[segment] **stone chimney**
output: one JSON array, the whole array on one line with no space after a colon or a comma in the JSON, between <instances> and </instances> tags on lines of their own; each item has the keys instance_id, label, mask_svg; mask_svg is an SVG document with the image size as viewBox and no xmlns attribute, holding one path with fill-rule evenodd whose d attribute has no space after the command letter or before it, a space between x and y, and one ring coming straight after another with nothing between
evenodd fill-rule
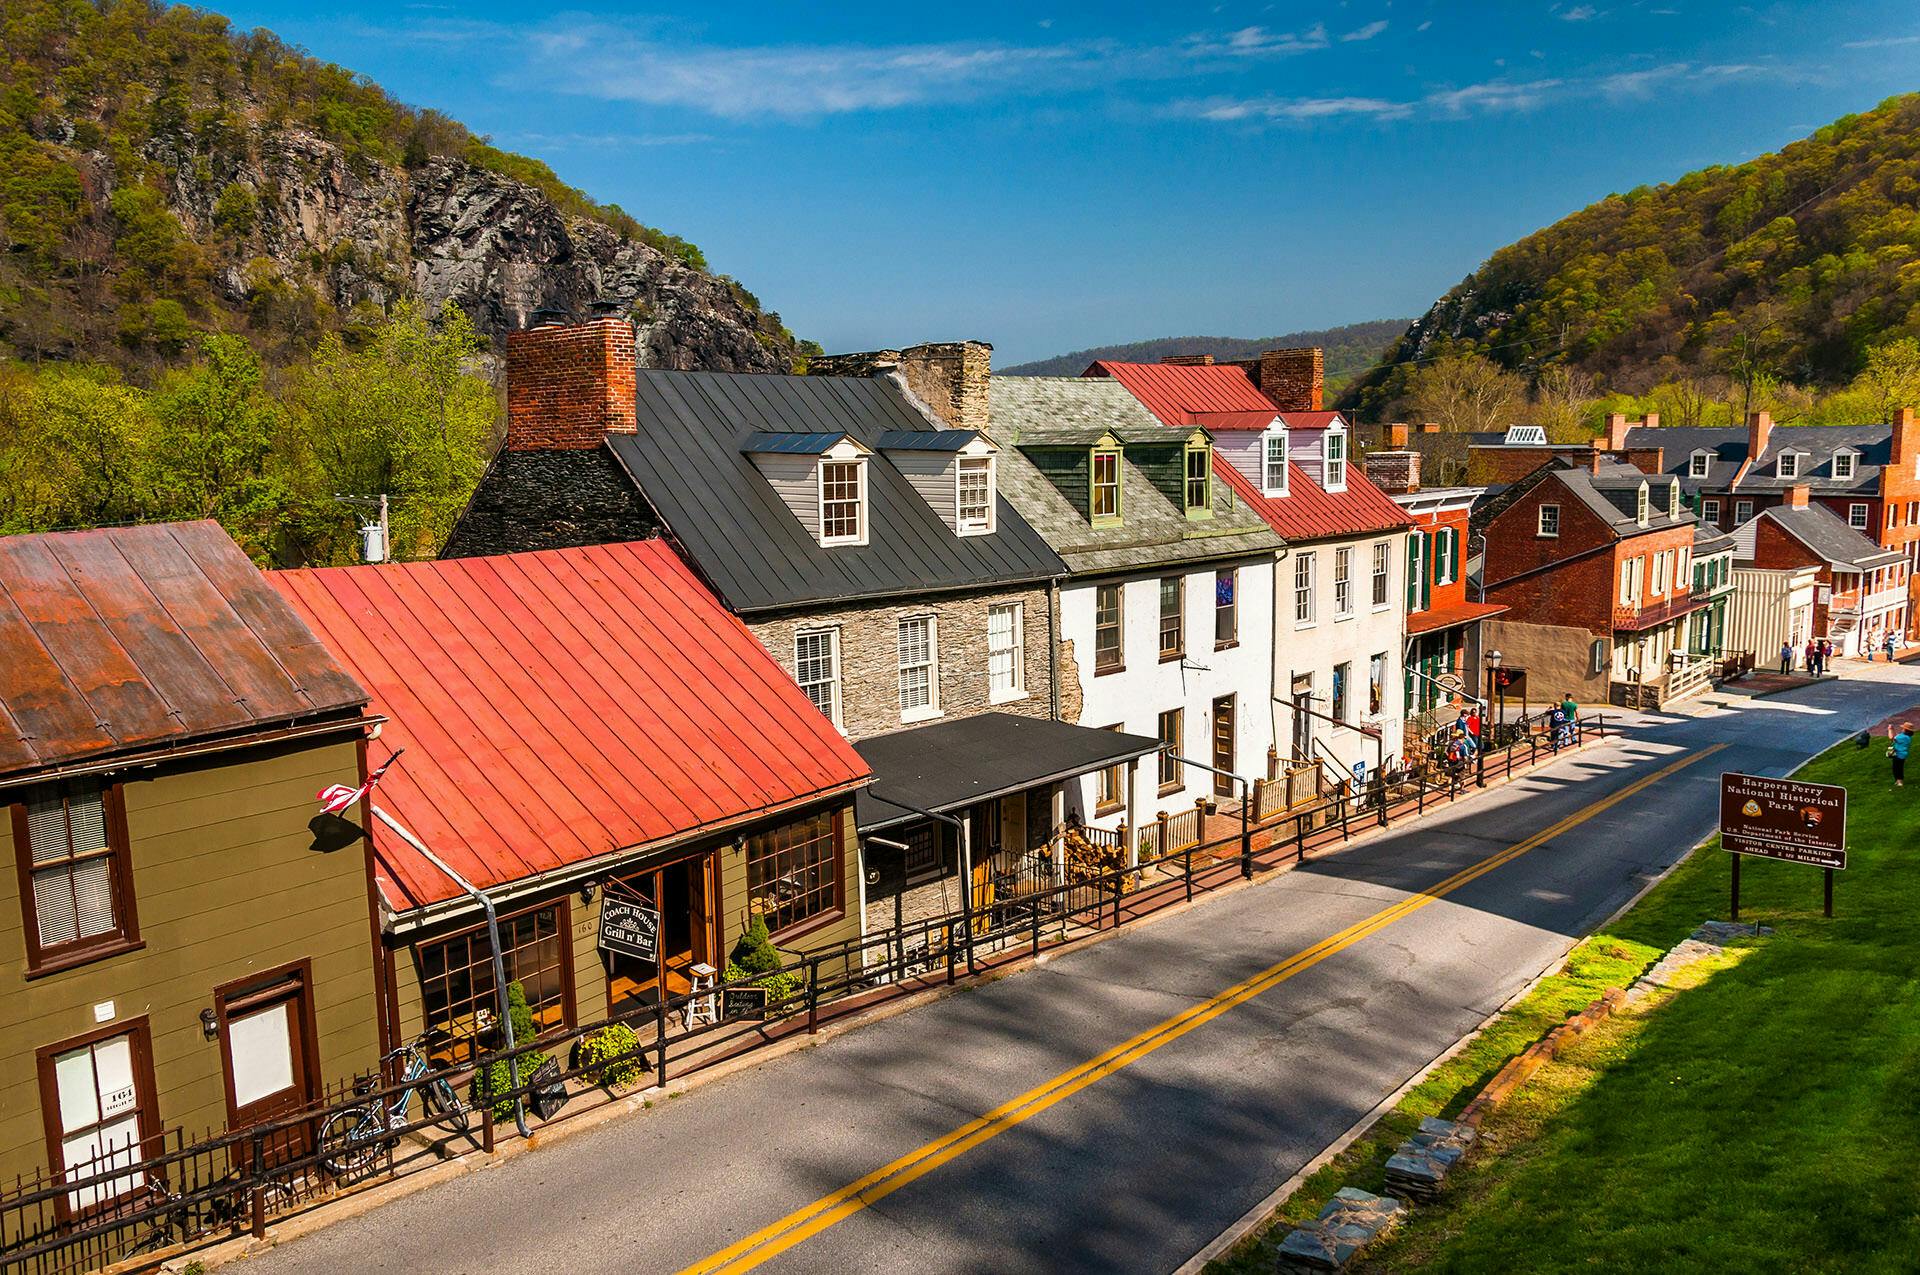
<instances>
[{"instance_id":1,"label":"stone chimney","mask_svg":"<svg viewBox=\"0 0 1920 1275\"><path fill-rule=\"evenodd\" d=\"M1890 465L1905 467L1920 456L1920 425L1916 425L1916 411L1910 407L1902 407L1895 413L1892 423Z\"/></svg>"},{"instance_id":2,"label":"stone chimney","mask_svg":"<svg viewBox=\"0 0 1920 1275\"><path fill-rule=\"evenodd\" d=\"M1257 369L1257 382L1260 389L1280 411L1323 411L1324 354L1319 347L1269 350L1261 355Z\"/></svg>"},{"instance_id":3,"label":"stone chimney","mask_svg":"<svg viewBox=\"0 0 1920 1275\"><path fill-rule=\"evenodd\" d=\"M876 376L897 374L909 390L952 428L986 431L989 421L991 344L969 339L961 342L927 343L901 349L815 357L808 362L808 376Z\"/></svg>"},{"instance_id":4,"label":"stone chimney","mask_svg":"<svg viewBox=\"0 0 1920 1275\"><path fill-rule=\"evenodd\" d=\"M1810 495L1810 485L1802 483L1798 483L1787 488L1784 494L1783 502L1787 507L1799 509L1808 507Z\"/></svg>"},{"instance_id":5,"label":"stone chimney","mask_svg":"<svg viewBox=\"0 0 1920 1275\"><path fill-rule=\"evenodd\" d=\"M636 332L629 318L608 315L573 324L560 311L535 311L533 326L506 335L507 416L506 451L581 450L595 448L611 433L636 433Z\"/></svg>"},{"instance_id":6,"label":"stone chimney","mask_svg":"<svg viewBox=\"0 0 1920 1275\"><path fill-rule=\"evenodd\" d=\"M1403 422L1397 422L1387 425L1385 445L1390 448L1403 449L1408 446L1409 432L1409 425Z\"/></svg>"},{"instance_id":7,"label":"stone chimney","mask_svg":"<svg viewBox=\"0 0 1920 1275\"><path fill-rule=\"evenodd\" d=\"M1184 366L1212 366L1216 360L1212 354L1176 354L1162 356L1160 361L1163 365Z\"/></svg>"},{"instance_id":8,"label":"stone chimney","mask_svg":"<svg viewBox=\"0 0 1920 1275\"><path fill-rule=\"evenodd\" d=\"M1416 493L1420 488L1422 453L1410 450L1375 450L1366 454L1363 462L1365 475L1372 484L1389 496Z\"/></svg>"},{"instance_id":9,"label":"stone chimney","mask_svg":"<svg viewBox=\"0 0 1920 1275\"><path fill-rule=\"evenodd\" d=\"M1749 465L1755 464L1766 448L1772 427L1771 413L1764 411L1751 413L1748 420L1748 445L1747 461Z\"/></svg>"}]
</instances>

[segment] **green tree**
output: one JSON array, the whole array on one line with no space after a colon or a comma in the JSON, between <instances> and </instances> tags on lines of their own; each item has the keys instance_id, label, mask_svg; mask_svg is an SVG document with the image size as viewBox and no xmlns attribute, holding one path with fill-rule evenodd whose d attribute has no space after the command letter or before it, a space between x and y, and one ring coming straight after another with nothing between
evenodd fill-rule
<instances>
[{"instance_id":1,"label":"green tree","mask_svg":"<svg viewBox=\"0 0 1920 1275\"><path fill-rule=\"evenodd\" d=\"M1912 337L1902 337L1876 346L1869 352L1866 365L1850 388L1858 394L1876 422L1888 421L1902 407L1920 408L1920 342Z\"/></svg>"},{"instance_id":2,"label":"green tree","mask_svg":"<svg viewBox=\"0 0 1920 1275\"><path fill-rule=\"evenodd\" d=\"M42 527L110 524L135 521L147 515L151 503L147 457L153 441L154 423L151 405L145 393L123 384L105 368L61 367L46 369L36 378L32 394L31 464L38 467L43 502L33 521Z\"/></svg>"},{"instance_id":3,"label":"green tree","mask_svg":"<svg viewBox=\"0 0 1920 1275\"><path fill-rule=\"evenodd\" d=\"M215 518L255 557L270 557L279 533L278 523L291 511L283 411L264 389L261 363L251 347L240 337L217 334L201 341L201 363L163 377L154 397L157 426L152 456L153 484L161 517L180 519Z\"/></svg>"},{"instance_id":4,"label":"green tree","mask_svg":"<svg viewBox=\"0 0 1920 1275\"><path fill-rule=\"evenodd\" d=\"M1504 430L1527 401L1524 382L1481 355L1470 353L1445 354L1419 367L1408 379L1405 401L1409 411L1421 421L1437 422L1450 432Z\"/></svg>"}]
</instances>

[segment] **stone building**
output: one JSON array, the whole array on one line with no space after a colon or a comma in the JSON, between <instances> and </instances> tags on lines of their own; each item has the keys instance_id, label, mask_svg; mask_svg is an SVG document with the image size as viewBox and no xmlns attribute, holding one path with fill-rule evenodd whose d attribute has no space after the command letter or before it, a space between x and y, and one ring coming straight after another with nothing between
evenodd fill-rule
<instances>
[{"instance_id":1,"label":"stone building","mask_svg":"<svg viewBox=\"0 0 1920 1275\"><path fill-rule=\"evenodd\" d=\"M1064 817L1063 781L1153 751L1154 741L1063 724L1078 715L1076 680L1062 676L1056 595L1065 564L998 491L999 447L983 427L990 347L974 341L819 359L810 377L634 369L632 325L604 316L581 324L547 323L508 340L508 437L448 542L447 557L664 536L873 767L874 781L857 806L864 919L870 927L944 913L983 899L1003 865L1046 843Z\"/></svg>"}]
</instances>

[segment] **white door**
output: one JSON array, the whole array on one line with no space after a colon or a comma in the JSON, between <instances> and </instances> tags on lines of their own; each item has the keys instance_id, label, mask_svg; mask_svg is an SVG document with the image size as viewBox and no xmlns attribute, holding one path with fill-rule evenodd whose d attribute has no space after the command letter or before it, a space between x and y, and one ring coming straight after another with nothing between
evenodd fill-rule
<instances>
[{"instance_id":1,"label":"white door","mask_svg":"<svg viewBox=\"0 0 1920 1275\"><path fill-rule=\"evenodd\" d=\"M112 1036L54 1056L53 1069L61 1132L61 1160L69 1179L83 1179L137 1163L141 1156L141 1098L132 1033ZM144 1175L137 1171L86 1185L67 1196L73 1209L86 1209L136 1189L144 1183Z\"/></svg>"}]
</instances>

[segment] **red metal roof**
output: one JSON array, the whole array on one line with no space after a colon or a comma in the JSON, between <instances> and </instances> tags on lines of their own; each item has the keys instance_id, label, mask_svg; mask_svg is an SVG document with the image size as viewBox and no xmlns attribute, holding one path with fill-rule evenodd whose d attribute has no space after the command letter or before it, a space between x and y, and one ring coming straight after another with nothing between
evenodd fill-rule
<instances>
[{"instance_id":1,"label":"red metal roof","mask_svg":"<svg viewBox=\"0 0 1920 1275\"><path fill-rule=\"evenodd\" d=\"M1082 375L1113 377L1165 423L1172 425L1202 425L1211 429L1265 429L1279 413L1274 404L1264 395L1242 369L1229 365L1144 364L1097 360Z\"/></svg>"},{"instance_id":2,"label":"red metal roof","mask_svg":"<svg viewBox=\"0 0 1920 1275\"><path fill-rule=\"evenodd\" d=\"M1459 604L1408 614L1406 622L1407 634L1414 635L1436 631L1486 619L1510 610L1506 605L1486 603L1464 602Z\"/></svg>"},{"instance_id":3,"label":"red metal roof","mask_svg":"<svg viewBox=\"0 0 1920 1275\"><path fill-rule=\"evenodd\" d=\"M1366 479L1354 466L1349 465L1345 492L1329 493L1317 484L1297 465L1289 463L1288 496L1268 497L1216 451L1214 458L1215 472L1230 484L1239 498L1259 512L1276 532L1289 541L1328 539L1373 532L1406 530L1416 525L1406 512Z\"/></svg>"},{"instance_id":4,"label":"red metal roof","mask_svg":"<svg viewBox=\"0 0 1920 1275\"><path fill-rule=\"evenodd\" d=\"M378 803L456 869L483 888L664 841L856 786L869 774L866 765L743 625L722 607L663 541L648 541L458 560L280 572L272 580L372 692L377 709L390 717L379 744L409 751L376 790ZM454 885L383 826L375 825L377 865L388 900L403 910L456 895Z\"/></svg>"},{"instance_id":5,"label":"red metal roof","mask_svg":"<svg viewBox=\"0 0 1920 1275\"><path fill-rule=\"evenodd\" d=\"M1280 414L1289 429L1306 430L1322 430L1331 427L1335 422L1343 419L1338 411L1291 411Z\"/></svg>"},{"instance_id":6,"label":"red metal roof","mask_svg":"<svg viewBox=\"0 0 1920 1275\"><path fill-rule=\"evenodd\" d=\"M368 695L334 660L217 523L207 521L0 537L0 775L17 775L117 753L140 754L224 736L249 735L327 716L355 716Z\"/></svg>"}]
</instances>

